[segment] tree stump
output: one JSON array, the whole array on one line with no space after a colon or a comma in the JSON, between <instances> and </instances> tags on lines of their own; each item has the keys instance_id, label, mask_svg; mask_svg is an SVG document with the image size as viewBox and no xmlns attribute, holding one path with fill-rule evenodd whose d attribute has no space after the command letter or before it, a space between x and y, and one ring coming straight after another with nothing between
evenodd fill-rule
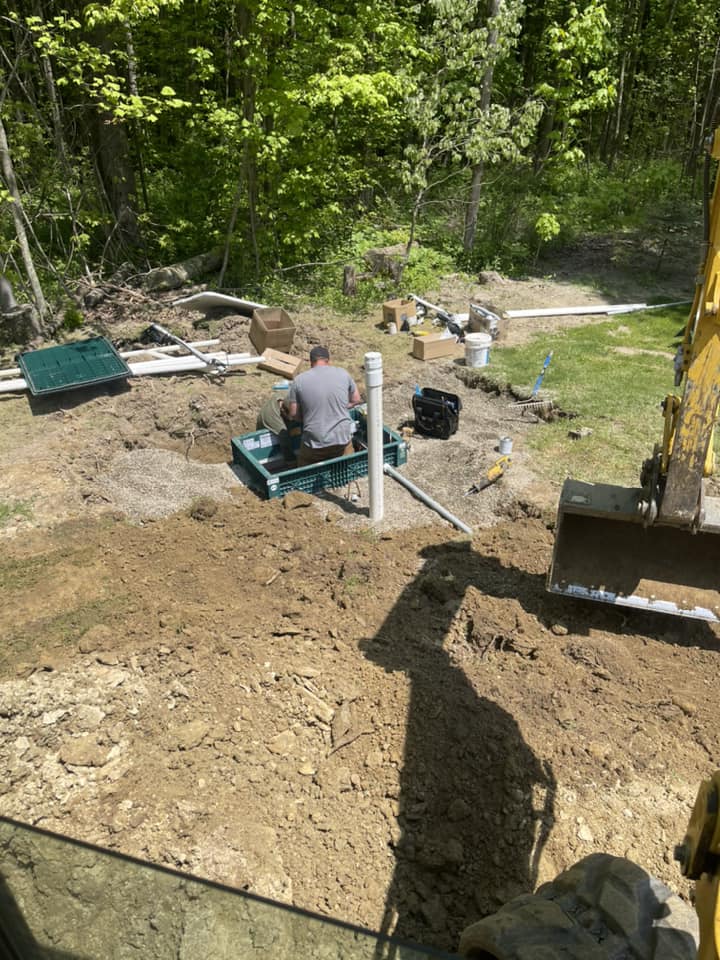
<instances>
[{"instance_id":1,"label":"tree stump","mask_svg":"<svg viewBox=\"0 0 720 960\"><path fill-rule=\"evenodd\" d=\"M357 295L357 281L355 268L352 264L348 264L344 267L343 274L343 294L348 297Z\"/></svg>"}]
</instances>

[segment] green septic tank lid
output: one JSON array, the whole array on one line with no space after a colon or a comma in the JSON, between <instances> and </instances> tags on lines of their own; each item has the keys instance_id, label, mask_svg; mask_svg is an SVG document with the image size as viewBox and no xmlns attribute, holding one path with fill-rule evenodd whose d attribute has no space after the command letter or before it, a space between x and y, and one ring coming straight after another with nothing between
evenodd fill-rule
<instances>
[{"instance_id":1,"label":"green septic tank lid","mask_svg":"<svg viewBox=\"0 0 720 960\"><path fill-rule=\"evenodd\" d=\"M38 396L94 384L124 379L131 375L131 371L112 344L105 337L100 336L68 344L22 353L16 358L32 395Z\"/></svg>"}]
</instances>

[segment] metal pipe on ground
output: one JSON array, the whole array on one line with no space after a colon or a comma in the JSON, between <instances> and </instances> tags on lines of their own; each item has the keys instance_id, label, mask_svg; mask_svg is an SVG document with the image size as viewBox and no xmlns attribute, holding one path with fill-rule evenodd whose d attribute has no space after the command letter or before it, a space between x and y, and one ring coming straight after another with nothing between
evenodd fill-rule
<instances>
[{"instance_id":1,"label":"metal pipe on ground","mask_svg":"<svg viewBox=\"0 0 720 960\"><path fill-rule=\"evenodd\" d=\"M369 498L369 514L371 522L377 522L383 519L384 512L383 465L383 425L382 392L383 379L382 356L379 352L367 352L364 358L367 407L367 435Z\"/></svg>"},{"instance_id":2,"label":"metal pipe on ground","mask_svg":"<svg viewBox=\"0 0 720 960\"><path fill-rule=\"evenodd\" d=\"M388 464L384 464L384 472L390 476L411 492L414 496L457 528L472 537L473 530L430 497L423 491Z\"/></svg>"},{"instance_id":3,"label":"metal pipe on ground","mask_svg":"<svg viewBox=\"0 0 720 960\"><path fill-rule=\"evenodd\" d=\"M219 374L223 374L228 367L215 357L211 357L202 353L180 338L173 334L160 324L152 323L150 328L176 344L186 349L196 358L200 360L207 365L210 371Z\"/></svg>"}]
</instances>

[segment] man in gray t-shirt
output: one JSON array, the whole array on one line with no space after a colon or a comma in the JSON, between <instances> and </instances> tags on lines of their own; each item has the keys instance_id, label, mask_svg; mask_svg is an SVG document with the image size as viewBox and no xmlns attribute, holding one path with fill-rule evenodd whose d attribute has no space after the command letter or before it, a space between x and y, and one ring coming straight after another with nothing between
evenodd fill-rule
<instances>
[{"instance_id":1,"label":"man in gray t-shirt","mask_svg":"<svg viewBox=\"0 0 720 960\"><path fill-rule=\"evenodd\" d=\"M285 403L285 410L290 419L302 420L303 426L302 440L298 456L298 467L353 453L351 423L349 408L360 403L361 399L357 386L348 372L339 367L330 366L330 354L326 347L316 346L310 352L311 369L297 376L290 387Z\"/></svg>"}]
</instances>

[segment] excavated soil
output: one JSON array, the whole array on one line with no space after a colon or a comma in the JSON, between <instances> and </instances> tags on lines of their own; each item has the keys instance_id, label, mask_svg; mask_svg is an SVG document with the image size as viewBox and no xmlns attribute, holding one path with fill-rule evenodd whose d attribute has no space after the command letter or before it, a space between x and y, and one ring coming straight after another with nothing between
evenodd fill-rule
<instances>
[{"instance_id":1,"label":"excavated soil","mask_svg":"<svg viewBox=\"0 0 720 960\"><path fill-rule=\"evenodd\" d=\"M720 759L715 689L719 633L705 624L637 614L552 596L544 590L556 490L535 474L523 438L544 424L516 416L507 399L474 391L457 378L453 360L422 364L408 356L407 338L382 336L375 322L341 320L307 308L295 312L298 353L321 340L361 379L364 350L382 348L386 367L385 422L398 429L411 417L410 399L415 382L457 393L463 401L459 432L447 441L412 438L405 474L474 528L469 539L386 480L386 519L374 529L368 522L366 485L264 502L242 485L229 463L229 437L254 428L256 410L277 378L257 370L216 380L198 375L130 381L130 386L39 401L23 396L0 401L0 502L15 505L1 530L0 582L6 612L0 632L0 814L421 943L453 950L464 926L595 850L628 856L687 896L671 851L682 836L698 786ZM97 323L129 340L152 319L191 331L195 315L176 316L166 305L105 305ZM499 436L513 435L513 468L501 482L478 495L463 495L495 458ZM210 325L226 347L248 349L246 319L225 316ZM541 302L579 303L598 294L543 282ZM499 283L490 297L531 306L527 286ZM452 280L444 297L466 294Z\"/></svg>"}]
</instances>

